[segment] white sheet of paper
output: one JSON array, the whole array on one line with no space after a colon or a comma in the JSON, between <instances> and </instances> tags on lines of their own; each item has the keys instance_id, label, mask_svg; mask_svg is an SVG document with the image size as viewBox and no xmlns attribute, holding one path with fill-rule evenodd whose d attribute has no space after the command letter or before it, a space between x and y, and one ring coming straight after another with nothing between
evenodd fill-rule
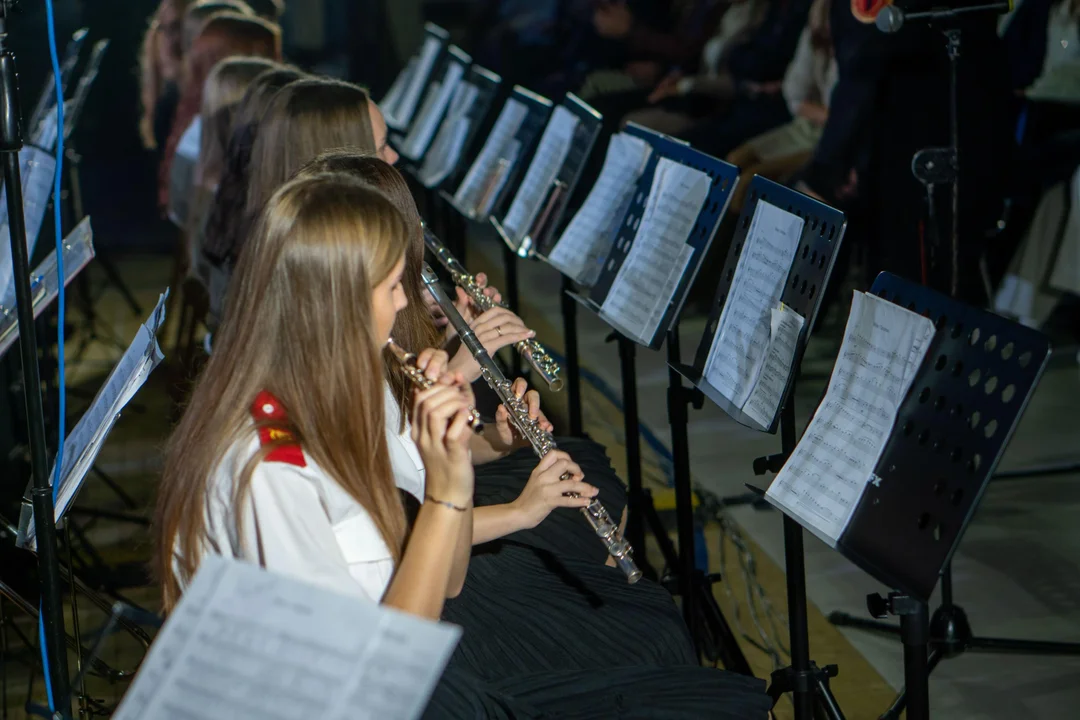
<instances>
[{"instance_id":1,"label":"white sheet of paper","mask_svg":"<svg viewBox=\"0 0 1080 720\"><path fill-rule=\"evenodd\" d=\"M22 183L24 205L23 209L26 232L26 241L28 257L32 257L52 192L55 169L55 160L53 156L34 147L26 146L19 153L20 172ZM0 297L4 297L9 291L13 278L13 260L11 254L10 232L8 222L9 217L6 196L0 183Z\"/></svg>"},{"instance_id":2,"label":"white sheet of paper","mask_svg":"<svg viewBox=\"0 0 1080 720\"><path fill-rule=\"evenodd\" d=\"M640 138L624 133L619 133L611 137L601 172L585 201L566 228L549 255L549 261L564 274L579 283L590 285L594 282L614 235L616 226L624 216L638 181L647 164L652 152L651 146Z\"/></svg>"},{"instance_id":3,"label":"white sheet of paper","mask_svg":"<svg viewBox=\"0 0 1080 720\"><path fill-rule=\"evenodd\" d=\"M842 535L870 479L894 425L898 410L925 356L935 331L931 320L872 295L856 292L842 343L826 395L789 460L771 484L766 495L769 501L834 548Z\"/></svg>"},{"instance_id":4,"label":"white sheet of paper","mask_svg":"<svg viewBox=\"0 0 1080 720\"><path fill-rule=\"evenodd\" d=\"M495 181L483 195L480 203L477 207L477 217L482 218L488 217L493 210L511 176L522 150L522 143L515 139L510 142L500 160L496 165L494 177Z\"/></svg>"},{"instance_id":5,"label":"white sheet of paper","mask_svg":"<svg viewBox=\"0 0 1080 720\"><path fill-rule=\"evenodd\" d=\"M664 158L658 162L651 189L629 253L619 270L601 308L601 315L629 337L647 343L655 333L693 252L687 241L705 202L711 183L709 176L703 172Z\"/></svg>"},{"instance_id":6,"label":"white sheet of paper","mask_svg":"<svg viewBox=\"0 0 1080 720\"><path fill-rule=\"evenodd\" d=\"M461 82L456 89L445 118L425 156L418 176L425 188L433 188L441 184L454 170L458 165L471 125L469 114L479 95L479 89L470 82Z\"/></svg>"},{"instance_id":7,"label":"white sheet of paper","mask_svg":"<svg viewBox=\"0 0 1080 720\"><path fill-rule=\"evenodd\" d=\"M411 159L419 158L427 151L437 130L444 119L448 107L464 75L465 67L459 62L451 60L441 81L432 83L421 110L402 144L403 155Z\"/></svg>"},{"instance_id":8,"label":"white sheet of paper","mask_svg":"<svg viewBox=\"0 0 1080 720\"><path fill-rule=\"evenodd\" d=\"M122 410L142 386L151 372L164 357L156 341L156 335L164 321L166 292L160 298L150 317L137 331L136 336L110 374L85 413L65 439L63 462L60 473L60 486L55 507L55 517L58 522L73 502L83 481ZM33 520L26 527L27 545L32 548L37 547ZM50 479L55 477L55 466L50 469Z\"/></svg>"},{"instance_id":9,"label":"white sheet of paper","mask_svg":"<svg viewBox=\"0 0 1080 720\"><path fill-rule=\"evenodd\" d=\"M412 74L415 72L417 57L411 57L406 65L396 78L387 93L378 104L391 128L396 126L396 111L406 88L411 81Z\"/></svg>"},{"instance_id":10,"label":"white sheet of paper","mask_svg":"<svg viewBox=\"0 0 1080 720\"><path fill-rule=\"evenodd\" d=\"M576 131L580 123L576 115L560 105L554 109L518 191L502 223L511 240L517 244L528 234L547 196L547 192L556 179L559 171L566 160Z\"/></svg>"},{"instance_id":11,"label":"white sheet of paper","mask_svg":"<svg viewBox=\"0 0 1080 720\"><path fill-rule=\"evenodd\" d=\"M425 39L416 62L415 68L402 92L400 100L395 109L393 129L403 130L409 127L414 115L422 94L429 80L443 43L438 38L428 35Z\"/></svg>"},{"instance_id":12,"label":"white sheet of paper","mask_svg":"<svg viewBox=\"0 0 1080 720\"><path fill-rule=\"evenodd\" d=\"M514 139L528 113L526 105L512 98L504 105L489 135L454 196L455 202L459 207L467 211L479 211L478 206L498 165L500 159L507 159L515 143Z\"/></svg>"},{"instance_id":13,"label":"white sheet of paper","mask_svg":"<svg viewBox=\"0 0 1080 720\"><path fill-rule=\"evenodd\" d=\"M768 349L773 310L777 307L796 252L798 248L805 221L798 216L760 200L756 208L707 360L704 373L706 381L739 408L743 408L754 387Z\"/></svg>"},{"instance_id":14,"label":"white sheet of paper","mask_svg":"<svg viewBox=\"0 0 1080 720\"><path fill-rule=\"evenodd\" d=\"M294 718L408 720L420 717L462 631L455 626L431 622L354 598L347 597L234 560L209 555L152 645L144 663L114 716L114 720L219 720L290 720Z\"/></svg>"},{"instance_id":15,"label":"white sheet of paper","mask_svg":"<svg viewBox=\"0 0 1080 720\"><path fill-rule=\"evenodd\" d=\"M742 408L746 415L763 427L768 428L775 416L790 376L800 333L805 323L804 317L782 303L778 308L772 309L769 341L765 358L751 394Z\"/></svg>"}]
</instances>

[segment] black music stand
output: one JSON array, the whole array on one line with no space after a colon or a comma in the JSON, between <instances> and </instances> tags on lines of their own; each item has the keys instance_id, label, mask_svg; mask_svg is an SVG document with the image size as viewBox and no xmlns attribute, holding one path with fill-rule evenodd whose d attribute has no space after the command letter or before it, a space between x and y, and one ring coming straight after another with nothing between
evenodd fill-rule
<instances>
[{"instance_id":1,"label":"black music stand","mask_svg":"<svg viewBox=\"0 0 1080 720\"><path fill-rule=\"evenodd\" d=\"M511 101L525 106L526 113L520 125L511 138L519 144L517 156L512 159L499 157L497 166L484 178L485 187L475 208L460 207L453 194L443 193L444 200L462 217L479 225L487 224L490 218L500 212L507 198L516 194L518 185L531 159L552 110L552 101L521 86L515 85L502 112L506 112ZM510 308L513 312L518 313L516 265L508 263L504 291ZM511 360L511 374L516 377L522 373L520 358L515 354ZM483 147L491 140L489 135Z\"/></svg>"},{"instance_id":2,"label":"black music stand","mask_svg":"<svg viewBox=\"0 0 1080 720\"><path fill-rule=\"evenodd\" d=\"M466 221L454 209L448 199L446 191L457 187L467 166L462 161L465 157L473 158L479 150L477 145L480 138L485 138L493 121L490 115L502 87L502 77L474 63L463 81L477 88L476 96L465 112L467 130L463 139L461 149L445 177L437 182L426 182L420 174L423 166L416 169L418 179L425 190L425 209L436 233L462 262L466 262L465 233ZM445 125L447 118L439 132L452 132Z\"/></svg>"},{"instance_id":3,"label":"black music stand","mask_svg":"<svg viewBox=\"0 0 1080 720\"><path fill-rule=\"evenodd\" d=\"M412 72L405 81L405 86L401 88L401 94L384 108L389 131L400 134L407 131L422 100L424 92L440 65L449 43L449 31L429 21L424 27L424 39L420 48L415 57L416 64Z\"/></svg>"},{"instance_id":4,"label":"black music stand","mask_svg":"<svg viewBox=\"0 0 1080 720\"><path fill-rule=\"evenodd\" d=\"M680 526L692 517L687 428L688 405L700 409L704 395L739 423L766 433L781 432L781 453L754 460L754 473L778 472L796 446L794 387L809 336L814 326L846 228L844 213L760 176L754 177L723 269L712 311L692 367L680 365L676 351L672 362L673 382L671 391L673 446L677 498L680 484L687 499L680 507ZM767 427L754 421L705 379L705 366L758 203L764 201L804 219L803 233L779 301L802 316L805 321L798 340L787 383L778 410ZM801 528L794 520L784 516L785 557L792 666L774 673L770 691L775 700L784 692L794 691L796 719L810 719L815 698L831 718L842 717L828 687L828 678L835 675L835 667L817 668L809 658L803 537ZM700 573L688 558L682 572ZM680 375L688 379L694 388L681 388Z\"/></svg>"},{"instance_id":5,"label":"black music stand","mask_svg":"<svg viewBox=\"0 0 1080 720\"><path fill-rule=\"evenodd\" d=\"M513 307L519 306L516 263L518 258L539 257L541 249L549 249L554 241L555 230L561 226L570 200L576 189L602 127L602 116L594 109L572 93L568 93L560 105L575 116L578 122L565 159L556 172L551 184L543 190L544 196L539 215L524 236L519 239L511 238L500 220L493 217L489 219L504 243L504 261L506 277L515 279L512 285L508 282L506 290L509 304ZM564 322L564 334L567 380L569 387L569 414L570 436L583 436L583 427L580 385L580 368L577 347L576 324L576 304L565 292L573 288L569 281L563 276L561 299ZM538 156L533 158L534 163L539 161Z\"/></svg>"},{"instance_id":6,"label":"black music stand","mask_svg":"<svg viewBox=\"0 0 1080 720\"><path fill-rule=\"evenodd\" d=\"M443 57L441 65L437 72L432 73L431 79L424 92L424 100L408 131L400 136L395 144L402 159L401 164L415 175L416 168L420 166L435 137L448 109L458 82L463 82L472 63L472 57L455 45L450 45ZM434 124L426 130L417 126L429 114L434 117ZM455 75L459 78L456 84L449 90L444 89ZM414 139L416 147L410 147L409 139L413 137L414 132L420 133Z\"/></svg>"},{"instance_id":7,"label":"black music stand","mask_svg":"<svg viewBox=\"0 0 1080 720\"><path fill-rule=\"evenodd\" d=\"M883 583L900 591L884 599L874 594L869 598L872 615L883 617L887 612L900 615L901 627L833 613L829 619L836 624L899 634L905 645L905 690L881 717L897 719L907 704L909 718L927 717L927 677L942 659L953 657L967 650L1044 655L1080 655L1080 644L974 637L963 609L953 604L951 561L1052 353L1048 339L1037 331L893 275L881 273L870 292L934 320L938 329L909 393L900 408L894 431L874 472L883 478L880 486L868 485L838 548L847 557ZM940 576L943 602L927 625L927 604ZM891 475L904 482L886 482Z\"/></svg>"},{"instance_id":8,"label":"black music stand","mask_svg":"<svg viewBox=\"0 0 1080 720\"><path fill-rule=\"evenodd\" d=\"M632 340L617 330L613 335L619 346L621 364L628 464L628 486L629 502L627 536L634 548L644 548L646 521L656 537L670 574L674 576L674 588L682 598L683 614L699 651L705 648L699 630L707 627L713 633L710 654L721 659L727 669L749 675L751 670L731 629L711 594L711 589L694 567L694 530L689 479L688 455L683 466L679 467L680 452L675 448L675 471L685 473L685 482L675 486L679 521L679 544L676 552L649 495L642 486L635 358L637 343L657 351L667 338L669 360L677 364L679 343L677 323L688 293L714 238L738 178L738 168L700 152L677 140L649 132L646 139L654 149L623 219L619 224L601 273L586 298L573 295L588 308L598 314L635 242L659 162L666 159L703 172L711 178L711 185L701 210L686 242L693 250L685 270L680 278L651 337ZM678 378L673 371L668 375L673 385L669 395L669 413L674 424L678 412L676 403L670 402L677 394ZM640 562L644 572L657 576L647 562ZM673 423L673 444L680 443L679 432Z\"/></svg>"}]
</instances>

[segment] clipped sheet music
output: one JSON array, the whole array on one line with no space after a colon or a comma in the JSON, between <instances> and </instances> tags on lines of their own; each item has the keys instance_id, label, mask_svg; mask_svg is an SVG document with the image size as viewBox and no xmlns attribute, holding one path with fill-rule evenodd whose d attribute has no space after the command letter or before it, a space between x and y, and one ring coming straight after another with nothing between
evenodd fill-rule
<instances>
[{"instance_id":1,"label":"clipped sheet music","mask_svg":"<svg viewBox=\"0 0 1080 720\"><path fill-rule=\"evenodd\" d=\"M24 208L23 213L26 231L27 256L32 257L43 222L50 197L52 192L55 169L55 159L49 154L35 147L26 146L19 153L20 171L22 183ZM8 209L5 191L0 196L0 297L6 296L11 287L13 276Z\"/></svg>"},{"instance_id":2,"label":"clipped sheet music","mask_svg":"<svg viewBox=\"0 0 1080 720\"><path fill-rule=\"evenodd\" d=\"M554 182L567 157L576 131L580 123L576 115L560 105L554 109L519 189L502 223L504 229L514 245L519 245L531 228L547 197L547 192Z\"/></svg>"},{"instance_id":3,"label":"clipped sheet music","mask_svg":"<svg viewBox=\"0 0 1080 720\"><path fill-rule=\"evenodd\" d=\"M429 189L439 186L457 167L463 152L472 121L469 115L479 95L479 88L472 83L462 82L457 86L445 118L425 156L418 176L422 184Z\"/></svg>"},{"instance_id":4,"label":"clipped sheet music","mask_svg":"<svg viewBox=\"0 0 1080 720\"><path fill-rule=\"evenodd\" d=\"M877 482L873 472L895 423L899 408L926 354L936 329L930 320L877 297L856 290L842 345L825 396L794 452L768 489L766 499L834 548L846 528L868 482Z\"/></svg>"},{"instance_id":5,"label":"clipped sheet music","mask_svg":"<svg viewBox=\"0 0 1080 720\"><path fill-rule=\"evenodd\" d=\"M509 169L520 150L520 143L515 138L529 112L526 105L512 98L507 100L480 153L472 165L454 196L455 204L464 211L471 213L473 217L486 217L509 173Z\"/></svg>"},{"instance_id":6,"label":"clipped sheet music","mask_svg":"<svg viewBox=\"0 0 1080 720\"><path fill-rule=\"evenodd\" d=\"M703 207L711 185L710 177L703 172L663 157L657 164L652 187L629 253L621 266L601 308L601 316L628 337L647 345L656 332L693 253L693 248L687 241Z\"/></svg>"},{"instance_id":7,"label":"clipped sheet music","mask_svg":"<svg viewBox=\"0 0 1080 720\"><path fill-rule=\"evenodd\" d=\"M329 720L413 720L420 717L460 635L460 628L426 620L291 579L236 560L209 554L151 647L147 657L116 713L113 720L219 720L254 720L306 718Z\"/></svg>"},{"instance_id":8,"label":"clipped sheet music","mask_svg":"<svg viewBox=\"0 0 1080 720\"><path fill-rule=\"evenodd\" d=\"M414 115L422 93L430 77L442 46L442 41L436 37L427 35L416 61L414 69L401 93L400 101L396 105L392 116L386 119L391 128L398 130L405 130L410 124Z\"/></svg>"},{"instance_id":9,"label":"clipped sheet music","mask_svg":"<svg viewBox=\"0 0 1080 720\"><path fill-rule=\"evenodd\" d=\"M415 159L424 155L444 118L447 108L465 73L465 67L461 62L452 61L447 64L447 68L441 81L433 82L430 87L415 121L402 144L402 154L409 159Z\"/></svg>"},{"instance_id":10,"label":"clipped sheet music","mask_svg":"<svg viewBox=\"0 0 1080 720\"><path fill-rule=\"evenodd\" d=\"M64 241L63 250L64 270L65 274L64 283L66 287L71 281L94 257L93 236L89 217L85 217ZM56 253L54 249L41 264L30 273L30 287L34 317L38 317L58 295L58 280L56 272ZM19 337L19 332L14 283L10 283L6 294L0 298L0 356L1 358Z\"/></svg>"},{"instance_id":11,"label":"clipped sheet music","mask_svg":"<svg viewBox=\"0 0 1080 720\"><path fill-rule=\"evenodd\" d=\"M785 360L789 371L795 344L779 330L790 330L793 319L778 325L774 317L800 241L805 221L796 215L763 201L758 201L705 366L704 377L709 384L765 428L770 426L787 380L785 375L777 393L777 372L786 363L776 352L782 348L785 356L790 344L792 357ZM770 361L768 381L756 397L753 409L746 407L757 386L768 357ZM786 307L781 313L789 316L795 312ZM803 323L800 316L798 324L800 331Z\"/></svg>"},{"instance_id":12,"label":"clipped sheet music","mask_svg":"<svg viewBox=\"0 0 1080 720\"><path fill-rule=\"evenodd\" d=\"M167 292L160 296L158 303L148 319L138 330L134 339L110 374L87 410L65 440L55 512L58 523L72 503L108 435L123 409L142 386L151 372L164 357L157 343L156 336L164 321ZM22 547L36 549L36 539L32 507L24 502L17 543ZM50 471L50 478L55 477L55 466Z\"/></svg>"},{"instance_id":13,"label":"clipped sheet music","mask_svg":"<svg viewBox=\"0 0 1080 720\"><path fill-rule=\"evenodd\" d=\"M602 170L590 193L553 248L548 258L552 265L576 282L588 286L595 283L619 221L624 217L639 179L647 164L653 150L646 141L626 133L619 133L611 137Z\"/></svg>"}]
</instances>

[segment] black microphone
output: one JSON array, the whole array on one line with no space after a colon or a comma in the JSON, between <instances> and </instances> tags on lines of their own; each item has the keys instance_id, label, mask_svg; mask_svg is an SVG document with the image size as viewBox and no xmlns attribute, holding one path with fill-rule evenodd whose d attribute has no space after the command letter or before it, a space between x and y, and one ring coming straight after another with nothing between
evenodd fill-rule
<instances>
[{"instance_id":1,"label":"black microphone","mask_svg":"<svg viewBox=\"0 0 1080 720\"><path fill-rule=\"evenodd\" d=\"M881 9L875 19L875 24L880 31L887 33L894 33L900 30L907 20L924 20L931 21L952 19L961 15L976 12L993 12L997 14L1007 13L1013 9L1013 4L1012 0L975 6L942 9L911 13L907 13L894 5L889 5Z\"/></svg>"}]
</instances>

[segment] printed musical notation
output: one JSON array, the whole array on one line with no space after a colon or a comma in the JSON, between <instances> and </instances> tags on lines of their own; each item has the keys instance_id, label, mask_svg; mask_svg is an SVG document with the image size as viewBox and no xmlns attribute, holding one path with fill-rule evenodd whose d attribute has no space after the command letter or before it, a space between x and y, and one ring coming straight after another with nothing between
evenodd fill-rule
<instances>
[{"instance_id":1,"label":"printed musical notation","mask_svg":"<svg viewBox=\"0 0 1080 720\"><path fill-rule=\"evenodd\" d=\"M421 95L433 70L440 51L442 47L442 42L439 38L429 35L425 39L413 70L410 74L393 107L387 114L386 120L391 127L398 130L403 130L410 125Z\"/></svg>"},{"instance_id":2,"label":"printed musical notation","mask_svg":"<svg viewBox=\"0 0 1080 720\"><path fill-rule=\"evenodd\" d=\"M547 192L555 180L566 159L576 131L580 123L577 116L562 106L557 106L553 112L520 187L502 223L509 237L515 244L519 244L532 226L547 196Z\"/></svg>"},{"instance_id":3,"label":"printed musical notation","mask_svg":"<svg viewBox=\"0 0 1080 720\"><path fill-rule=\"evenodd\" d=\"M53 187L55 160L52 155L35 147L24 147L19 153L19 162L23 191L23 209L28 257L32 257L43 222ZM0 194L0 297L4 297L12 286L13 278L13 263L11 252L9 221L9 209L7 205L6 194Z\"/></svg>"},{"instance_id":4,"label":"printed musical notation","mask_svg":"<svg viewBox=\"0 0 1080 720\"><path fill-rule=\"evenodd\" d=\"M479 205L489 193L489 184L498 168L500 160L508 159L515 144L519 146L515 138L528 114L527 106L511 97L504 105L481 151L473 163L454 196L455 205L464 210L478 212L481 216Z\"/></svg>"},{"instance_id":5,"label":"printed musical notation","mask_svg":"<svg viewBox=\"0 0 1080 720\"><path fill-rule=\"evenodd\" d=\"M896 419L897 412L923 360L935 330L932 321L872 295L856 292L841 348L827 393L791 457L769 487L767 499L834 547L842 535L881 456Z\"/></svg>"},{"instance_id":6,"label":"printed musical notation","mask_svg":"<svg viewBox=\"0 0 1080 720\"><path fill-rule=\"evenodd\" d=\"M624 217L637 183L648 162L652 152L650 145L640 138L624 133L619 133L611 137L601 173L581 208L577 212L550 253L549 261L565 275L586 286L593 284L600 271L602 261L612 242L617 223Z\"/></svg>"},{"instance_id":7,"label":"printed musical notation","mask_svg":"<svg viewBox=\"0 0 1080 720\"><path fill-rule=\"evenodd\" d=\"M465 142L472 124L470 113L479 96L478 86L468 82L463 82L458 84L446 116L424 158L419 174L419 179L426 188L434 188L441 184L457 167L465 147Z\"/></svg>"},{"instance_id":8,"label":"printed musical notation","mask_svg":"<svg viewBox=\"0 0 1080 720\"><path fill-rule=\"evenodd\" d=\"M430 87L415 121L402 143L402 154L411 159L416 159L426 152L440 124L443 120L446 110L464 75L465 67L459 62L449 62L441 82L433 82Z\"/></svg>"},{"instance_id":9,"label":"printed musical notation","mask_svg":"<svg viewBox=\"0 0 1080 720\"><path fill-rule=\"evenodd\" d=\"M704 374L706 381L765 428L771 424L786 384L803 319L790 308L782 309L778 319L775 315L805 224L802 218L763 201L758 201L706 362ZM768 357L770 377L750 404L751 395L755 392ZM796 324L798 328L794 340L787 336ZM783 371L782 380L776 375Z\"/></svg>"},{"instance_id":10,"label":"printed musical notation","mask_svg":"<svg viewBox=\"0 0 1080 720\"><path fill-rule=\"evenodd\" d=\"M308 717L408 720L419 717L461 633L458 627L430 622L367 602L337 594L234 560L209 554L156 640L114 717L121 720L151 718L197 720L226 717L244 720Z\"/></svg>"},{"instance_id":11,"label":"printed musical notation","mask_svg":"<svg viewBox=\"0 0 1080 720\"><path fill-rule=\"evenodd\" d=\"M630 251L620 268L601 308L601 316L630 337L647 344L655 334L693 253L693 248L687 241L705 202L711 184L708 174L663 157L657 165L651 190Z\"/></svg>"}]
</instances>

